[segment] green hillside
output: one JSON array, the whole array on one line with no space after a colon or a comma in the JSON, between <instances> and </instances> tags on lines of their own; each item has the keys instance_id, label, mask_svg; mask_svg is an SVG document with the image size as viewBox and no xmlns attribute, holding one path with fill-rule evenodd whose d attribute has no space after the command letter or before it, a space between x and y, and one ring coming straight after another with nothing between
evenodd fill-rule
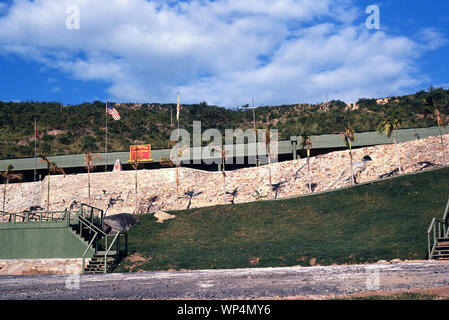
<instances>
[{"instance_id":1,"label":"green hillside","mask_svg":"<svg viewBox=\"0 0 449 320\"><path fill-rule=\"evenodd\" d=\"M140 221L129 231L130 251L133 255L124 260L115 271L202 269L264 267L323 265L372 262L395 259L425 259L427 252L427 229L433 217L441 218L448 198L449 182L449 167L398 177L379 182L337 191L292 199L210 207L174 212L177 218L160 223L151 215L139 216Z\"/></svg>"},{"instance_id":2,"label":"green hillside","mask_svg":"<svg viewBox=\"0 0 449 320\"><path fill-rule=\"evenodd\" d=\"M34 117L37 116L39 133L38 154L57 155L82 153L86 151L103 152L105 136L105 103L100 101L78 105L61 107L60 103L28 102L19 103L9 102L0 102L0 158L32 157L34 153ZM388 108L397 106L401 108L404 121L404 128L417 127L428 127L436 125L431 118L425 117L426 103L430 95L426 90L413 95L401 97L392 97L388 104L377 104L376 99L359 99L357 110L347 110L346 104L340 101L332 101L328 104L304 105L265 106L257 108L256 113L257 127L279 128L280 139L286 139L303 131L307 131L314 135L341 132L346 121L351 121L357 132L374 131ZM172 109L174 123L176 114L176 104L151 104L138 105L132 104L116 106L123 120L115 121L109 116L108 151L129 151L129 145L137 143L151 143L154 148L167 148L172 128L170 124L170 109ZM194 120L202 121L202 129L217 128L221 130L239 128L245 129L253 126L252 111L239 108L229 109L211 106L204 102L196 105L183 105L180 126L190 130ZM449 90L433 89L432 93L435 103L445 116L449 115Z\"/></svg>"}]
</instances>

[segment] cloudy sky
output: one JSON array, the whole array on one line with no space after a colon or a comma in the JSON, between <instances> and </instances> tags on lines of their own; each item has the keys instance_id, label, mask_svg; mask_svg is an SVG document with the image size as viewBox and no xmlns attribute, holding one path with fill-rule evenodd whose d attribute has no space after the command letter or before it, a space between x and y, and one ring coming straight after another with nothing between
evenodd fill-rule
<instances>
[{"instance_id":1,"label":"cloudy sky","mask_svg":"<svg viewBox=\"0 0 449 320\"><path fill-rule=\"evenodd\" d=\"M349 0L199 0L183 1L141 0L0 0L0 101L55 101L72 104L108 99L115 102L176 102L176 96L179 91L182 103L195 103L203 101L225 107L236 107L251 102L251 97L255 97L256 105L323 102L328 92L329 98L352 102L362 97L382 97L410 93L433 86L449 87L449 0L418 1L406 0L361 1ZM365 22L370 15L365 12L369 5L377 5L380 11L380 29L368 29ZM76 24L76 10L79 9L79 30Z\"/></svg>"}]
</instances>

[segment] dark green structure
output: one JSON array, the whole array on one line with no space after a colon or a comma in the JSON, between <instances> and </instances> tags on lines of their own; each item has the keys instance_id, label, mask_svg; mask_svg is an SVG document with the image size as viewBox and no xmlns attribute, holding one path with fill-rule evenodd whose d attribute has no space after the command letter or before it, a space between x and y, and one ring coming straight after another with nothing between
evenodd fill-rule
<instances>
[{"instance_id":1,"label":"dark green structure","mask_svg":"<svg viewBox=\"0 0 449 320\"><path fill-rule=\"evenodd\" d=\"M105 273L112 270L122 257L127 255L127 233L121 232L114 234L106 234L103 230L104 223L102 210L87 205L81 204L79 211L75 212L66 210L61 212L38 212L10 213L0 212L0 259L34 259L57 258L83 258L84 273ZM86 259L89 259L89 264L85 264Z\"/></svg>"},{"instance_id":2,"label":"dark green structure","mask_svg":"<svg viewBox=\"0 0 449 320\"><path fill-rule=\"evenodd\" d=\"M0 250L0 259L22 259L45 258L82 258L83 254L86 249L86 245L82 239L74 234L67 226L67 222L44 222L4 223L0 224L0 243L2 244ZM94 252L91 248L86 256L88 258L92 258Z\"/></svg>"}]
</instances>

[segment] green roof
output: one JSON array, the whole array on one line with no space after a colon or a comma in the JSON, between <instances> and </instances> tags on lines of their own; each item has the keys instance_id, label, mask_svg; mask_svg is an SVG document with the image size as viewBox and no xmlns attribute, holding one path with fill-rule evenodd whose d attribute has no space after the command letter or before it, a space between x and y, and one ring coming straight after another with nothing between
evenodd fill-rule
<instances>
[{"instance_id":1,"label":"green roof","mask_svg":"<svg viewBox=\"0 0 449 320\"><path fill-rule=\"evenodd\" d=\"M14 170L33 170L36 162L36 169L46 169L46 164L40 161L40 158L25 158L23 159L12 159L0 160L0 170L4 170L10 164L14 165ZM312 136L313 149L322 149L346 147L340 134L326 134L328 135ZM356 133L357 142L352 143L354 147L360 147L392 143L385 135L380 135L376 132L366 132L364 133ZM422 139L431 136L437 136L439 133L438 127L433 127L429 128L403 129L397 131L398 142L403 142L410 141L415 139L414 130L417 131ZM66 168L84 167L84 162L82 153L75 155L70 155L49 157L50 160L56 163L59 167ZM291 137L291 140L279 141L278 146L278 154L292 154L292 140L300 142L300 137ZM112 152L107 155L108 165L113 165L118 158L123 164L128 162L129 158L129 152ZM164 149L162 150L152 150L151 155L153 162L159 163L162 158L168 158L170 154L170 149ZM214 159L220 158L219 153L217 152L211 157L201 157L201 160ZM248 153L248 146L253 144L244 144L245 156L254 155L253 152ZM105 157L104 153L98 153L102 156L102 160L97 161L97 165L104 165L104 161ZM191 159L195 160L193 156L195 149L191 148ZM233 145L234 152L239 145ZM203 154L203 149L200 153Z\"/></svg>"}]
</instances>

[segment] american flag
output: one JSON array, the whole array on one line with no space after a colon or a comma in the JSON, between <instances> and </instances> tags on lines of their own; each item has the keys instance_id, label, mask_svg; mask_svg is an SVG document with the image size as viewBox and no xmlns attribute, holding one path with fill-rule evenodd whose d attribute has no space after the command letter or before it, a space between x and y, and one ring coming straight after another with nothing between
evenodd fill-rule
<instances>
[{"instance_id":1,"label":"american flag","mask_svg":"<svg viewBox=\"0 0 449 320\"><path fill-rule=\"evenodd\" d=\"M111 115L112 115L113 119L116 120L120 120L121 118L117 110L108 103L110 102L106 102L107 109L107 113Z\"/></svg>"}]
</instances>

